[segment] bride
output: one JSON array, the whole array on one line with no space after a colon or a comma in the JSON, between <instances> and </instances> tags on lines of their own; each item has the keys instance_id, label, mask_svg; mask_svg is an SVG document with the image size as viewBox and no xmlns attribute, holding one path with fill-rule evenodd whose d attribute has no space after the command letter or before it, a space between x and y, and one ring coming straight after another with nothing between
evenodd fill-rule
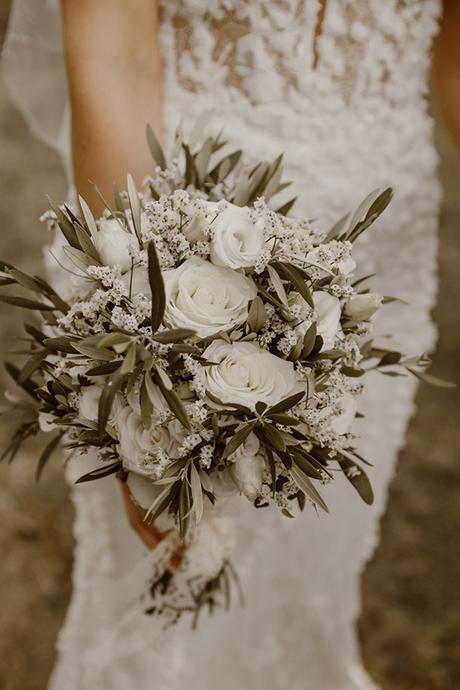
<instances>
[{"instance_id":1,"label":"bride","mask_svg":"<svg viewBox=\"0 0 460 690\"><path fill-rule=\"evenodd\" d=\"M294 212L331 224L374 188L393 185L396 198L369 242L358 245L358 257L368 273L377 272L375 288L384 294L396 294L410 302L410 309L390 308L378 328L399 333L402 347L408 352L432 349L436 334L429 315L436 293L436 233L440 195L427 99L427 87L432 39L437 32L442 9L440 0L253 0L129 0L62 0L60 8L51 0L15 0L4 56L9 87L36 133L61 152L70 180L97 212L100 208L90 178L108 198L115 181L122 187L128 170L140 181L153 166L142 136L149 121L168 146L179 122L192 123L201 118L209 132L219 132L255 159L271 159L284 150L287 172L299 197ZM146 522L129 495L121 493L114 479L74 487L76 549L73 598L59 641L59 656L51 681L50 690L210 690L370 690L375 687L361 665L354 625L360 606L360 575L378 540L378 525L397 457L413 407L414 381L403 378L393 382L377 374L362 404L360 450L375 464L370 473L377 498L372 508L358 502L343 481L335 481L324 491L332 513L318 517L312 512L293 522L268 510L258 511L253 527L241 516L235 559L248 604L201 620L195 633L181 620L158 645L159 623L134 605L145 583L132 575L153 563L160 533ZM452 91L460 70L449 58L458 51L456 34L460 29L460 9L453 0L447 1L436 63L440 97L455 133L460 136L459 112ZM83 471L69 467L69 476Z\"/></svg>"}]
</instances>

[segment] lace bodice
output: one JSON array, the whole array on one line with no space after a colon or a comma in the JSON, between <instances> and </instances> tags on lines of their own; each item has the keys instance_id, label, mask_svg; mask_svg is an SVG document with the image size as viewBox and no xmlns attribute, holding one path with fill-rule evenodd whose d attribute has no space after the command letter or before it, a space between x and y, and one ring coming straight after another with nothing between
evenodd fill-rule
<instances>
[{"instance_id":1,"label":"lace bodice","mask_svg":"<svg viewBox=\"0 0 460 690\"><path fill-rule=\"evenodd\" d=\"M195 94L211 93L225 104L243 100L248 107L277 103L290 112L307 113L314 109L325 114L338 114L345 109L364 109L375 113L377 107L401 108L418 102L426 93L426 74L429 63L429 47L436 25L439 9L438 1L396 0L279 0L272 2L237 0L201 2L194 0L175 0L161 4L163 29L175 54L174 61L169 51L168 60L175 73L177 86Z\"/></svg>"},{"instance_id":2,"label":"lace bodice","mask_svg":"<svg viewBox=\"0 0 460 690\"><path fill-rule=\"evenodd\" d=\"M362 274L378 271L373 288L408 299L411 308L391 307L380 327L411 351L432 347L435 333L429 316L436 290L436 229L440 191L436 176L437 159L431 139L432 123L427 111L427 86L431 41L436 30L441 0L160 0L161 24L160 35L164 83L164 128L168 142L182 119L187 129L198 118L256 159L270 159L284 151L288 179L294 182L284 198L299 195L294 211L328 225L356 205L371 189L392 184L396 200L357 250ZM385 506L388 484L413 406L414 381L376 376L361 405L367 416L360 420L361 452L375 463L370 472L376 498L372 508L359 503L342 482L336 480L324 493L332 514L319 519L312 513L291 521L267 511L242 511L235 561L249 605L204 621L195 634L180 625L160 654L153 646L158 632L150 619L130 608L139 597L150 562L123 520L119 497L112 482L83 485L75 489L77 546L73 602L60 641L61 655L51 685L52 690L180 690L209 690L217 686L225 690L370 690L374 687L360 666L354 623L359 611L359 576L377 541L379 519ZM66 97L56 0L16 0L5 52L6 74L11 89L34 129L68 158Z\"/></svg>"}]
</instances>

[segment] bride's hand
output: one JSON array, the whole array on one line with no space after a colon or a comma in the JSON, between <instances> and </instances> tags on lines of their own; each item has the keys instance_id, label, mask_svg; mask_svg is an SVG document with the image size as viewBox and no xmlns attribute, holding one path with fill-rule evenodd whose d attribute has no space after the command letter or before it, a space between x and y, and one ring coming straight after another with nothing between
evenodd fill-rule
<instances>
[{"instance_id":1,"label":"bride's hand","mask_svg":"<svg viewBox=\"0 0 460 690\"><path fill-rule=\"evenodd\" d=\"M136 504L132 497L127 483L122 481L120 483L125 510L129 524L133 530L147 547L152 550L168 535L168 531L165 532L158 529L154 523L145 520L145 516L147 511ZM171 572L175 572L180 565L182 558L180 551L176 551L171 558L168 568Z\"/></svg>"}]
</instances>

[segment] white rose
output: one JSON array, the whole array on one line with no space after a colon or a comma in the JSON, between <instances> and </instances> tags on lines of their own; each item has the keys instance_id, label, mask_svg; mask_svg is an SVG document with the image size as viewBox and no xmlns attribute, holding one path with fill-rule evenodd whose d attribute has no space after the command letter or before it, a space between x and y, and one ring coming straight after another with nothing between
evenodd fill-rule
<instances>
[{"instance_id":1,"label":"white rose","mask_svg":"<svg viewBox=\"0 0 460 690\"><path fill-rule=\"evenodd\" d=\"M332 295L323 291L316 291L312 294L316 312L318 316L317 321L317 333L323 338L324 344L322 350L328 350L333 347L336 335L341 332L340 320L341 314L341 305L339 300Z\"/></svg>"},{"instance_id":2,"label":"white rose","mask_svg":"<svg viewBox=\"0 0 460 690\"><path fill-rule=\"evenodd\" d=\"M98 410L99 400L101 393L101 387L94 385L90 385L90 386L82 388L80 397L79 408L79 416L90 421L95 421L98 417Z\"/></svg>"},{"instance_id":3,"label":"white rose","mask_svg":"<svg viewBox=\"0 0 460 690\"><path fill-rule=\"evenodd\" d=\"M193 329L199 337L204 338L222 331L228 331L234 326L244 323L248 317L248 304L257 295L257 289L252 281L239 273L230 269L214 265L198 257L192 257L177 268L163 272L167 299L165 314L165 321L172 327L183 327Z\"/></svg>"},{"instance_id":4,"label":"white rose","mask_svg":"<svg viewBox=\"0 0 460 690\"><path fill-rule=\"evenodd\" d=\"M265 402L269 407L303 389L297 379L293 364L276 356L261 348L256 344L248 342L238 342L230 344L222 340L215 340L208 347L203 354L206 359L216 365L204 367L205 387L208 393L217 398L224 403L234 403L241 404L253 409L258 401Z\"/></svg>"},{"instance_id":5,"label":"white rose","mask_svg":"<svg viewBox=\"0 0 460 690\"><path fill-rule=\"evenodd\" d=\"M373 315L382 305L383 297L378 294L370 292L371 293L357 294L352 296L345 306L345 315L350 318L354 319L358 321L362 321L370 319Z\"/></svg>"},{"instance_id":6,"label":"white rose","mask_svg":"<svg viewBox=\"0 0 460 690\"><path fill-rule=\"evenodd\" d=\"M262 227L251 220L248 209L229 203L223 209L218 211L216 203L208 202L209 215L218 214L211 224L213 234L211 242L211 249L210 258L214 264L235 269L254 266L255 262L264 248L265 242Z\"/></svg>"},{"instance_id":7,"label":"white rose","mask_svg":"<svg viewBox=\"0 0 460 690\"><path fill-rule=\"evenodd\" d=\"M177 457L177 438L171 432L170 428L153 423L149 428L145 428L139 415L129 406L120 406L114 415L114 422L118 431L119 439L118 451L125 469L147 476L156 475L156 468L154 460L155 454L160 447L172 458Z\"/></svg>"},{"instance_id":8,"label":"white rose","mask_svg":"<svg viewBox=\"0 0 460 690\"><path fill-rule=\"evenodd\" d=\"M117 219L112 218L100 221L99 230L94 239L94 243L99 254L102 264L111 267L119 267L121 271L127 271L131 266L132 260L129 251L133 238L133 235L125 230Z\"/></svg>"},{"instance_id":9,"label":"white rose","mask_svg":"<svg viewBox=\"0 0 460 690\"><path fill-rule=\"evenodd\" d=\"M251 501L255 500L260 492L262 485L265 462L263 457L259 455L240 455L232 466L230 470L235 483L241 492Z\"/></svg>"},{"instance_id":10,"label":"white rose","mask_svg":"<svg viewBox=\"0 0 460 690\"><path fill-rule=\"evenodd\" d=\"M346 434L350 429L355 419L357 407L356 397L350 393L345 393L342 397L339 403L341 411L332 418L330 425L333 431L338 434Z\"/></svg>"}]
</instances>

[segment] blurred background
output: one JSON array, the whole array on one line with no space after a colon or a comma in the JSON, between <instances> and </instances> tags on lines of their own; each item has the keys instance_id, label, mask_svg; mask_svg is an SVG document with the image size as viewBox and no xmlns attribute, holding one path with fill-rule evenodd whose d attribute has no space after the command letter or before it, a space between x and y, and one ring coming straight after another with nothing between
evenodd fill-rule
<instances>
[{"instance_id":1,"label":"blurred background","mask_svg":"<svg viewBox=\"0 0 460 690\"><path fill-rule=\"evenodd\" d=\"M383 520L380 544L363 577L363 610L358 623L365 665L382 690L458 690L460 686L460 506L460 433L459 428L460 392L421 387L417 397L418 410L410 426L407 441L391 489L387 513ZM56 636L64 617L71 590L73 512L57 455L49 465L39 486L32 477L39 448L31 445L16 464L0 467L0 686L1 690L44 690L54 661ZM66 194L65 178L58 157L32 137L6 92L0 67L0 257L31 272L42 273L41 249L49 239L38 218L46 208L46 194L61 202ZM433 315L440 332L432 373L460 382L460 155L437 117L436 140L440 156L440 176L446 191L440 221L440 297ZM13 341L20 334L19 319L24 315L7 308L0 309L0 353L11 350ZM9 0L0 0L0 46L4 38L9 7ZM0 379L2 389L6 381L2 370Z\"/></svg>"}]
</instances>

